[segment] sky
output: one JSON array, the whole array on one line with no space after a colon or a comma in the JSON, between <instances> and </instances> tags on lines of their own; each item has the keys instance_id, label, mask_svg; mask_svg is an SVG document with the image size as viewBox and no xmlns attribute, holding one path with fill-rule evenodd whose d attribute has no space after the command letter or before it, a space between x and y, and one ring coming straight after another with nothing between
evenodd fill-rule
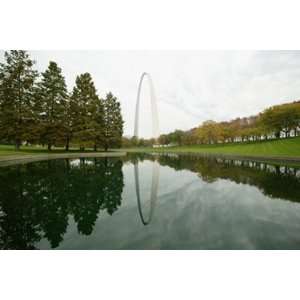
<instances>
[{"instance_id":1,"label":"sky","mask_svg":"<svg viewBox=\"0 0 300 300\"><path fill-rule=\"evenodd\" d=\"M198 126L205 120L226 121L239 117L243 117L253 115L272 105L288 102L300 99L300 51L139 51L85 51L62 50L56 51L46 51L29 51L31 56L36 62L35 67L41 72L45 70L50 60L57 62L62 69L69 90L72 90L77 75L88 71L92 76L99 95L102 97L110 91L120 100L125 123L124 128L124 135L133 136L135 107L139 78L144 71L152 75L157 101L160 133L167 133L176 129L186 130ZM139 132L141 137L149 138L152 134L152 124L149 91L148 87L145 83L142 88ZM4 51L0 51L0 61L4 60Z\"/></svg>"}]
</instances>

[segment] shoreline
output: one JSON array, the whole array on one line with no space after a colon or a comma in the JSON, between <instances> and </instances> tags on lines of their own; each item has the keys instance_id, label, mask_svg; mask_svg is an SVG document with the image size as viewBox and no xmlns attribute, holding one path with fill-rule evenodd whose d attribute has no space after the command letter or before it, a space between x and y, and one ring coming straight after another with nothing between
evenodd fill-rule
<instances>
[{"instance_id":1,"label":"shoreline","mask_svg":"<svg viewBox=\"0 0 300 300\"><path fill-rule=\"evenodd\" d=\"M58 159L71 158L77 159L75 158L88 158L111 157L121 157L126 156L127 153L125 151L121 151L119 152L98 152L100 153L95 152L83 153L85 152L73 153L69 153L37 154L31 155L33 154L17 155L9 155L0 157L0 167L5 166L9 166L11 165L27 163L39 161Z\"/></svg>"},{"instance_id":2,"label":"shoreline","mask_svg":"<svg viewBox=\"0 0 300 300\"><path fill-rule=\"evenodd\" d=\"M206 153L192 152L179 152L173 151L175 152L171 152L167 151L169 152L161 152L162 153L178 154L189 155L198 155L204 157L218 157L227 159L240 160L248 160L255 161L268 162L295 163L299 163L300 165L300 157L295 157L275 156L267 156L257 155L259 156L253 155L254 156L249 155L229 154ZM159 153L159 152L155 152L155 153Z\"/></svg>"},{"instance_id":3,"label":"shoreline","mask_svg":"<svg viewBox=\"0 0 300 300\"><path fill-rule=\"evenodd\" d=\"M192 151L159 151L155 150L149 151L151 150L145 151L130 151L130 150L126 152L129 153L150 153L161 154L161 155L165 154L190 155L194 155L202 157L206 157L213 158L213 157L220 158L236 160L253 161L263 162L278 163L286 164L289 163L293 163L300 164L300 156L289 156L291 157L285 156L279 156L251 155L234 154L220 153L208 153Z\"/></svg>"},{"instance_id":4,"label":"shoreline","mask_svg":"<svg viewBox=\"0 0 300 300\"><path fill-rule=\"evenodd\" d=\"M80 158L90 158L113 157L121 157L125 156L130 153L135 154L142 153L147 154L170 155L168 154L185 155L193 155L201 157L230 159L232 160L236 160L253 161L274 163L283 164L289 164L291 163L300 164L300 157L275 156L253 155L228 154L220 153L207 153L192 151L159 151L155 150L135 151L131 151L127 149L124 151L98 152L92 152L64 153L32 154L14 155L0 156L0 167L4 166L48 160L69 158L73 159Z\"/></svg>"}]
</instances>

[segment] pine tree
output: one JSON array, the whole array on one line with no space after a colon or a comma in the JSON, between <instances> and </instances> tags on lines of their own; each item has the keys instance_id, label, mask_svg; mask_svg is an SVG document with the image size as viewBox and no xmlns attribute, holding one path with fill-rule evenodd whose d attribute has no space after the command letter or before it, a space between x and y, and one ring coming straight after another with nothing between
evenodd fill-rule
<instances>
[{"instance_id":1,"label":"pine tree","mask_svg":"<svg viewBox=\"0 0 300 300\"><path fill-rule=\"evenodd\" d=\"M70 97L69 94L67 100L65 104L64 117L64 123L65 141L65 150L69 152L69 148L70 142L72 138L72 121L71 102Z\"/></svg>"},{"instance_id":2,"label":"pine tree","mask_svg":"<svg viewBox=\"0 0 300 300\"><path fill-rule=\"evenodd\" d=\"M39 84L39 95L41 103L40 107L41 111L40 119L41 139L42 143L48 144L48 150L51 150L51 146L59 142L65 142L67 138L66 125L66 117L65 119L67 100L67 90L64 76L62 75L62 71L54 61L50 61L49 65L46 71L42 74L42 78Z\"/></svg>"},{"instance_id":3,"label":"pine tree","mask_svg":"<svg viewBox=\"0 0 300 300\"><path fill-rule=\"evenodd\" d=\"M22 142L34 139L33 135L37 126L37 121L36 106L34 94L35 80L38 75L37 71L33 70L34 61L30 59L29 54L23 50L12 50L4 53L5 62L0 64L0 134L3 139L14 142L17 150L18 150Z\"/></svg>"},{"instance_id":4,"label":"pine tree","mask_svg":"<svg viewBox=\"0 0 300 300\"><path fill-rule=\"evenodd\" d=\"M94 121L95 119L94 126L95 131L94 134L94 141L93 139L94 145L94 151L97 151L97 147L100 145L101 145L104 135L104 109L103 104L101 99L94 104L96 104L96 108L94 116Z\"/></svg>"},{"instance_id":5,"label":"pine tree","mask_svg":"<svg viewBox=\"0 0 300 300\"><path fill-rule=\"evenodd\" d=\"M88 145L92 142L96 150L97 146L102 136L103 126L103 111L102 104L99 98L91 76L88 72L80 75L76 79L76 83L70 100L71 120L73 137L75 141L80 144L80 149L84 151L84 147Z\"/></svg>"},{"instance_id":6,"label":"pine tree","mask_svg":"<svg viewBox=\"0 0 300 300\"><path fill-rule=\"evenodd\" d=\"M110 92L105 96L107 97L103 100L104 112L104 128L103 145L106 152L109 147L119 147L121 146L123 131L123 126L124 122L122 117L120 104L115 96Z\"/></svg>"}]
</instances>

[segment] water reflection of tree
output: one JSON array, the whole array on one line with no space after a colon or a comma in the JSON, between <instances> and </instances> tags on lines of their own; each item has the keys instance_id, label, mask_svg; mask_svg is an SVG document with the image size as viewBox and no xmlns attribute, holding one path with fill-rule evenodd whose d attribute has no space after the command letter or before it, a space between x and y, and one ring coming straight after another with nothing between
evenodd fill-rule
<instances>
[{"instance_id":1,"label":"water reflection of tree","mask_svg":"<svg viewBox=\"0 0 300 300\"><path fill-rule=\"evenodd\" d=\"M31 164L14 166L0 169L0 247L8 249L33 249L35 244L44 237L48 239L53 249L60 244L67 229L69 216L73 216L79 232L87 235L91 234L100 210L105 210L110 214L116 211L121 204L121 197L123 186L122 161L115 159L81 159L79 165L72 165L69 160L56 160Z\"/></svg>"},{"instance_id":2,"label":"water reflection of tree","mask_svg":"<svg viewBox=\"0 0 300 300\"><path fill-rule=\"evenodd\" d=\"M177 170L189 170L198 174L201 179L207 182L212 182L218 179L225 179L244 184L252 185L257 187L266 195L272 198L278 198L300 202L300 167L295 167L281 166L258 162L223 159L219 158L206 158L194 156L175 156L171 157L167 155L160 155L159 160L160 164L169 166Z\"/></svg>"},{"instance_id":3,"label":"water reflection of tree","mask_svg":"<svg viewBox=\"0 0 300 300\"><path fill-rule=\"evenodd\" d=\"M104 159L100 162L104 162L105 166L104 168L106 171L103 176L104 184L103 200L101 205L101 209L105 210L111 215L116 211L121 204L121 196L123 188L123 183L122 162L118 161L113 164L111 160Z\"/></svg>"}]
</instances>

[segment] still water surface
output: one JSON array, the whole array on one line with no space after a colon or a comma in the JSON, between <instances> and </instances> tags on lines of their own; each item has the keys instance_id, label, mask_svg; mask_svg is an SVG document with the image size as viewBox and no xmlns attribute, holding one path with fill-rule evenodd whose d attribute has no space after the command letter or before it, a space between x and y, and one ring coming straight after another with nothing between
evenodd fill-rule
<instances>
[{"instance_id":1,"label":"still water surface","mask_svg":"<svg viewBox=\"0 0 300 300\"><path fill-rule=\"evenodd\" d=\"M109 158L61 159L30 163L0 168L0 248L5 249L300 249L300 167L277 166L263 163L192 156L164 155L131 155L124 158Z\"/></svg>"}]
</instances>

